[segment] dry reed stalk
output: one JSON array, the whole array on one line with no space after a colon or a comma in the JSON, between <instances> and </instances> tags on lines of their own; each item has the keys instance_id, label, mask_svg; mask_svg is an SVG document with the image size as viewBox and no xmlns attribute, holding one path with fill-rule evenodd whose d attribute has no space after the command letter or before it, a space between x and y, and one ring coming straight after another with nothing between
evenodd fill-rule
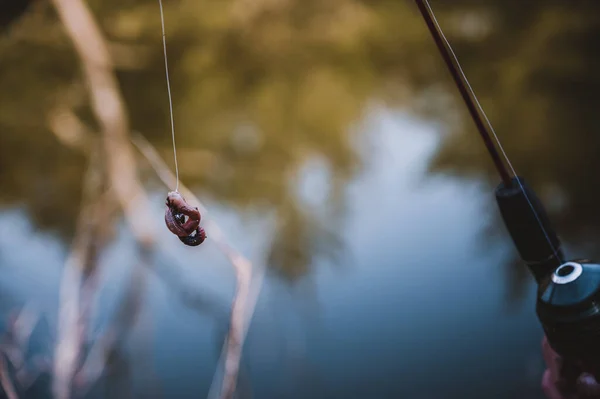
<instances>
[{"instance_id":1,"label":"dry reed stalk","mask_svg":"<svg viewBox=\"0 0 600 399\"><path fill-rule=\"evenodd\" d=\"M82 0L52 0L55 8L68 36L71 40L81 63L93 112L101 128L101 139L103 146L103 162L110 187L125 215L126 220L138 243L142 248L149 249L154 243L153 227L148 198L137 176L135 161L128 137L129 128L127 114L114 72L105 38L87 6ZM59 310L59 333L55 359L53 393L58 399L67 399L71 397L73 379L82 361L82 346L87 326L86 319L89 315L89 304L95 293L95 285L81 272L85 269L93 274L95 256L90 256L96 246L93 237L86 228L89 216L83 211L80 218L82 228L78 229L72 252L67 262L61 289L61 298ZM85 306L79 307L79 301L83 299ZM90 155L93 159L96 153L92 151Z\"/></svg>"},{"instance_id":2,"label":"dry reed stalk","mask_svg":"<svg viewBox=\"0 0 600 399\"><path fill-rule=\"evenodd\" d=\"M264 279L264 268L255 273L252 263L231 245L220 228L214 221L209 219L206 225L209 239L213 240L218 247L226 256L234 268L236 279L236 288L232 306L230 325L228 336L223 348L219 364L224 363L224 372L220 397L224 399L232 399L236 388L240 365L243 345ZM161 181L168 187L175 186L176 178L151 144L140 134L132 134L132 141L137 148L150 164ZM180 182L179 188L183 196L198 206L204 218L208 210L197 197L184 185ZM251 286L253 271L256 275L254 287L251 291ZM212 380L211 391L215 389L216 380Z\"/></svg>"},{"instance_id":3,"label":"dry reed stalk","mask_svg":"<svg viewBox=\"0 0 600 399\"><path fill-rule=\"evenodd\" d=\"M109 181L124 212L128 223L140 246L147 249L153 247L155 227L150 222L149 202L145 192L137 177L135 162L128 138L129 128L124 104L114 75L112 62L107 48L106 41L86 4L81 0L52 0L69 37L72 40L82 65L88 87L92 109L101 127ZM252 273L252 264L230 245L217 225L212 222L209 235L228 258L236 270L237 288L232 307L231 325L225 352L225 375L223 381L223 398L231 398L235 391L243 342L246 335L250 319L254 309L259 290L255 290L256 298L248 298ZM154 167L161 179L167 176L168 169L164 164L162 168ZM188 189L185 196L201 204ZM79 352L63 354L72 357ZM259 281L259 288L262 281L262 277ZM176 185L171 181L170 186Z\"/></svg>"}]
</instances>

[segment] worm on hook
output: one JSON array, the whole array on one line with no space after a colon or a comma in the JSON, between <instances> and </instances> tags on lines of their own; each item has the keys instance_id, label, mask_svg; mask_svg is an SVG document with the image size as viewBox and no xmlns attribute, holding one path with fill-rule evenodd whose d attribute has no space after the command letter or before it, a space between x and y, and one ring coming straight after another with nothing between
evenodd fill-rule
<instances>
[{"instance_id":1,"label":"worm on hook","mask_svg":"<svg viewBox=\"0 0 600 399\"><path fill-rule=\"evenodd\" d=\"M168 228L172 233L180 237L184 237L190 235L198 228L201 218L198 208L196 208L189 206L181 194L177 192L173 191L168 193L166 201L165 217L165 221ZM189 220L185 221L185 216L187 216Z\"/></svg>"},{"instance_id":2,"label":"worm on hook","mask_svg":"<svg viewBox=\"0 0 600 399\"><path fill-rule=\"evenodd\" d=\"M199 225L201 218L198 208L189 206L181 194L175 191L168 192L166 201L165 218L165 222L169 230L174 234L185 244L189 246L196 246L202 243L206 238L206 233Z\"/></svg>"}]
</instances>

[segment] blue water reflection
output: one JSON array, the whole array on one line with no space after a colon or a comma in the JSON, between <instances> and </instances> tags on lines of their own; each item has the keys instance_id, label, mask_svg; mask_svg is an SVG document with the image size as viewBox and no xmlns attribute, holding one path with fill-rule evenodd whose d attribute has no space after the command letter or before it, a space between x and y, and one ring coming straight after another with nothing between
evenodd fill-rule
<instances>
[{"instance_id":1,"label":"blue water reflection","mask_svg":"<svg viewBox=\"0 0 600 399\"><path fill-rule=\"evenodd\" d=\"M510 310L506 305L509 291L506 266L515 252L506 237L488 238L485 230L495 211L491 187L479 182L425 175L427 162L437 147L440 127L402 114L378 110L367 124L371 146L365 147L367 167L347 189L348 213L340 232L344 243L343 264L334 264L326 257L316 261L311 273L290 285L268 274L247 339L240 383L241 397L270 398L540 398L539 382L543 366L539 352L540 330L534 312L534 284L529 285L526 297ZM156 397L204 397L209 388L228 323L228 307L234 287L233 273L225 258L211 245L195 248L183 247L163 228L164 241L182 254L176 265L167 256L156 256L155 272L149 274L143 321L130 336L131 370L137 370L137 385L149 385L150 378L140 372L153 363ZM16 210L5 210L0 219L0 259L2 295L16 302L33 298L54 324L60 271L66 255L65 246L51 236L35 234L28 224L26 215ZM207 204L234 244L254 262L263 263L273 231L268 214L241 215L212 203ZM121 226L118 241L105 253L101 309L96 325L100 328L119 299L135 256L131 238ZM301 187L309 203L319 204L321 190L326 189L327 171L316 164ZM157 219L162 218L162 192L152 197ZM147 326L152 324L151 341L135 338ZM165 281L177 281L177 291ZM150 341L154 351L143 351ZM11 308L5 300L3 312Z\"/></svg>"}]
</instances>

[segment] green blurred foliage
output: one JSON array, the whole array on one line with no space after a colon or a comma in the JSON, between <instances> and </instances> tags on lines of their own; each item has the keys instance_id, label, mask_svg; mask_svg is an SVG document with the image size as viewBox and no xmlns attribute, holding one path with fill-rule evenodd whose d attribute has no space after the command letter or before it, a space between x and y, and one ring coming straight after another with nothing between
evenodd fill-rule
<instances>
[{"instance_id":1,"label":"green blurred foliage","mask_svg":"<svg viewBox=\"0 0 600 399\"><path fill-rule=\"evenodd\" d=\"M440 119L449 127L431 171L484 176L494 183L498 180L413 2L384 0L164 0L167 38L181 176L183 181L204 195L239 209L267 209L276 215L279 232L270 257L272 265L289 277L303 275L314 256L328 248L336 233L331 229L344 204L339 192L363 164L354 146L353 130L375 102L386 106L411 109L424 117ZM599 28L598 2L476 1L431 2L518 172L541 187L551 183L563 191L568 203L557 225L571 235L600 224L600 213L594 211L597 194L589 186L598 180L591 165L600 140L593 132L597 57L592 47ZM82 118L93 126L78 60L49 2L37 2L0 37L0 206L24 206L39 229L50 229L67 238L72 234L79 201L84 156L63 146L48 128L48 115L58 104L73 107ZM142 133L170 160L169 118L157 1L123 0L92 0L88 3L108 38L133 129ZM332 176L328 213L323 216L301 204L290 185L306 161L316 157L325 159Z\"/></svg>"},{"instance_id":2,"label":"green blurred foliage","mask_svg":"<svg viewBox=\"0 0 600 399\"><path fill-rule=\"evenodd\" d=\"M291 277L303 274L312 257L333 247L336 235L330 226L343 197L334 193L360 168L361 162L352 144L351 127L365 115L368 100L387 91L387 83L406 78L407 57L425 35L405 34L398 26L398 16L406 27L420 25L406 4L366 4L357 1L165 1L165 15L181 175L184 182L223 203L240 208L257 207L276 213L278 232L270 258L272 265ZM69 238L77 212L84 157L62 145L48 128L48 116L57 104L73 107L84 120L93 125L77 59L50 4L38 3L0 39L0 97L1 161L0 178L2 206L24 206L40 229L51 229ZM158 3L143 1L90 1L90 6L105 32L114 55L117 73L131 118L132 129L140 131L170 160L170 142ZM304 162L315 157L325 159L332 175L332 195L329 202L330 215L317 218L296 199L291 184Z\"/></svg>"}]
</instances>

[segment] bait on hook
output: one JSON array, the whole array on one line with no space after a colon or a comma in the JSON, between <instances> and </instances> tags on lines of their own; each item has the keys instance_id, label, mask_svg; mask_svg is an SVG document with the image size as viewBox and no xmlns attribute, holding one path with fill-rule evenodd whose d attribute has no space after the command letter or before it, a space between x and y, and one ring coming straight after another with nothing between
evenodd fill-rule
<instances>
[{"instance_id":1,"label":"bait on hook","mask_svg":"<svg viewBox=\"0 0 600 399\"><path fill-rule=\"evenodd\" d=\"M168 229L179 238L182 243L189 246L196 246L201 244L206 238L205 230L199 226L201 219L201 215L198 208L189 206L181 194L175 191L169 192L166 200L165 217L165 222Z\"/></svg>"},{"instance_id":2,"label":"bait on hook","mask_svg":"<svg viewBox=\"0 0 600 399\"><path fill-rule=\"evenodd\" d=\"M181 194L174 191L169 192L166 200L165 217L165 221L168 228L172 233L178 236L187 236L198 228L201 218L200 212L197 207L193 208L189 206ZM187 215L187 222L185 218Z\"/></svg>"},{"instance_id":3,"label":"bait on hook","mask_svg":"<svg viewBox=\"0 0 600 399\"><path fill-rule=\"evenodd\" d=\"M205 230L199 226L201 218L200 212L197 207L190 207L180 193L173 191L168 193L165 211L165 222L169 230L179 238L182 243L189 246L196 246L201 244L206 238Z\"/></svg>"},{"instance_id":4,"label":"bait on hook","mask_svg":"<svg viewBox=\"0 0 600 399\"><path fill-rule=\"evenodd\" d=\"M198 208L189 206L183 197L178 191L179 183L179 174L176 147L172 99L167 59L166 38L162 0L159 0L164 58L171 126L172 141L176 174L176 185L175 190L168 193L166 201L165 218L165 222L169 230L179 238L182 243L189 246L196 246L201 244L206 238L206 234L203 228L199 226L201 216Z\"/></svg>"},{"instance_id":5,"label":"bait on hook","mask_svg":"<svg viewBox=\"0 0 600 399\"><path fill-rule=\"evenodd\" d=\"M570 392L574 389L578 377L583 371L591 374L600 382L600 309L597 305L600 301L600 264L585 260L565 260L558 237L552 226L542 203L533 190L515 171L465 75L455 54L443 33L427 0L415 0L425 22L462 96L502 180L494 192L502 219L522 259L534 277L538 286L536 305L536 313L550 345L562 358L562 375L567 383L565 389ZM510 177L490 136L493 136L514 176Z\"/></svg>"}]
</instances>

